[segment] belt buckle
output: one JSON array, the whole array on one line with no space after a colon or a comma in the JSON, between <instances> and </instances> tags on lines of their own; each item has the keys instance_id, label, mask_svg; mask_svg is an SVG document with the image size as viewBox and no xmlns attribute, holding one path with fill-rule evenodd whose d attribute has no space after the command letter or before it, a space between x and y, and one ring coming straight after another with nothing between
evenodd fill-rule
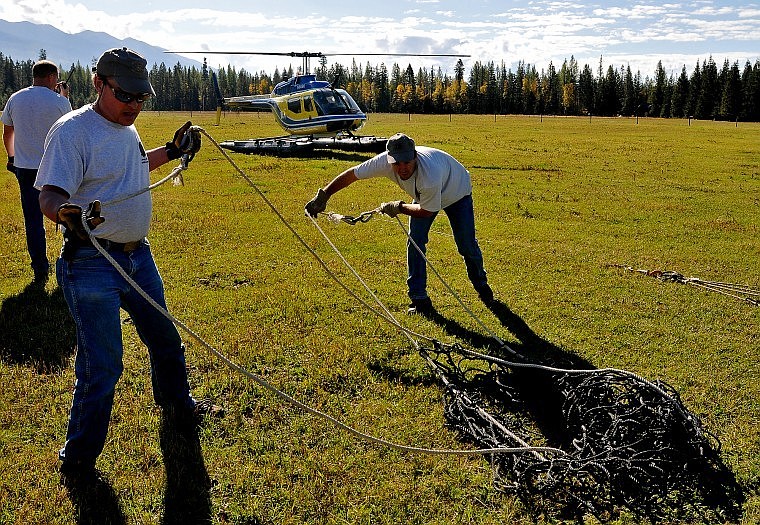
<instances>
[{"instance_id":1,"label":"belt buckle","mask_svg":"<svg viewBox=\"0 0 760 525\"><path fill-rule=\"evenodd\" d=\"M125 243L124 243L123 247L123 251L127 253L130 253L134 251L138 248L139 248L142 242L142 240L137 240L139 241L133 241Z\"/></svg>"}]
</instances>

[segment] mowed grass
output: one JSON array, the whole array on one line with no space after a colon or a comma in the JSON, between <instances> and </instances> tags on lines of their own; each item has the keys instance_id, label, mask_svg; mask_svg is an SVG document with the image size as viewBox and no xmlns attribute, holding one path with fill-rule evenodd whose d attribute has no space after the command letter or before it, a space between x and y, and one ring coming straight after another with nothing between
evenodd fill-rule
<instances>
[{"instance_id":1,"label":"mowed grass","mask_svg":"<svg viewBox=\"0 0 760 525\"><path fill-rule=\"evenodd\" d=\"M625 271L609 265L680 271L683 275L759 287L760 125L676 120L523 117L384 115L373 115L363 133L384 136L403 130L422 144L445 149L464 163L472 173L478 232L493 290L538 338L601 367L619 367L675 386L685 403L723 443L721 457L747 492L743 523L760 522L760 373L758 369L760 309L735 299ZM170 311L226 356L299 400L365 432L405 445L441 448L467 447L443 423L441 387L401 333L371 314L338 286L225 158L206 140L179 187L167 184L154 191L154 216L150 240L165 283ZM191 383L196 397L211 397L228 411L224 419L208 423L199 436L202 459L193 476L166 475L167 449L161 446L161 416L152 399L147 355L131 324L124 323L125 370L119 385L106 449L97 464L109 481L119 520L129 523L262 523L532 523L536 517L512 497L494 491L489 465L484 458L411 454L360 441L329 423L284 403L273 394L231 370L185 334ZM0 244L0 523L87 523L58 481L56 453L63 443L73 383L74 328L53 277L43 293L32 289L16 180L7 173L0 180L5 197L0 209L4 232ZM325 182L368 156L344 153L309 159L284 159L232 154L233 159L342 282L369 297L303 214L303 206ZM448 342L456 338L429 320L405 317L405 237L395 220L380 217L356 226L319 219L319 224L380 299L406 327ZM268 114L225 114L217 127L212 114L144 113L136 123L147 148L163 144L189 117L217 140L281 135ZM509 343L522 343L481 305L470 286L443 214L435 222L428 251L432 264L490 330ZM327 209L352 216L405 195L387 180L374 180L354 185L332 198ZM431 274L429 292L442 315L469 331L484 332ZM48 223L51 261L60 247L60 234ZM173 162L152 174L155 181L172 171Z\"/></svg>"}]
</instances>

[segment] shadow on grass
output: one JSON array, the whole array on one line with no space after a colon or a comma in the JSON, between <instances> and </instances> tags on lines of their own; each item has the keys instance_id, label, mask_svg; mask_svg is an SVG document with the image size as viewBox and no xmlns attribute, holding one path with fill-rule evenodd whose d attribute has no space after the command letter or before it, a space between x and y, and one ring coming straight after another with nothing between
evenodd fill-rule
<instances>
[{"instance_id":1,"label":"shadow on grass","mask_svg":"<svg viewBox=\"0 0 760 525\"><path fill-rule=\"evenodd\" d=\"M590 362L571 352L555 345L538 336L527 324L504 303L496 299L487 304L488 308L505 328L511 332L517 339L517 343L509 343L508 346L525 361L533 362L560 368L589 370L595 368ZM506 359L513 357L508 350L501 348L500 344L491 337L469 330L454 320L448 319L436 312L430 318L439 325L448 333L468 343L473 347L492 350Z\"/></svg>"},{"instance_id":2,"label":"shadow on grass","mask_svg":"<svg viewBox=\"0 0 760 525\"><path fill-rule=\"evenodd\" d=\"M9 364L21 364L33 366L40 373L48 373L57 371L65 367L74 350L76 342L76 330L61 290L58 286L49 294L40 283L32 282L19 294L3 299L0 305L0 359Z\"/></svg>"},{"instance_id":3,"label":"shadow on grass","mask_svg":"<svg viewBox=\"0 0 760 525\"><path fill-rule=\"evenodd\" d=\"M161 521L161 525L187 525L212 523L210 491L211 482L204 463L199 437L195 428L166 411L162 417L160 431L160 442L166 474L166 482L164 494L164 513Z\"/></svg>"},{"instance_id":4,"label":"shadow on grass","mask_svg":"<svg viewBox=\"0 0 760 525\"><path fill-rule=\"evenodd\" d=\"M541 338L516 314L504 303L496 299L486 305L504 327L516 337L517 342L511 342L505 347L492 337L474 331L462 325L455 320L446 318L436 310L428 318L443 328L445 332L459 339L469 346L509 361L538 363L558 368L590 370L595 368L588 361ZM567 445L563 412L563 396L548 385L545 372L527 369L507 370L510 384L520 393L524 408L542 435L555 445Z\"/></svg>"},{"instance_id":5,"label":"shadow on grass","mask_svg":"<svg viewBox=\"0 0 760 525\"><path fill-rule=\"evenodd\" d=\"M501 324L517 338L518 342L509 344L508 348L503 347L495 340L472 331L436 312L428 317L447 332L472 346L487 349L491 355L496 355L508 361L533 363L561 369L594 370L594 366L588 361L541 338L517 315L503 302L494 300L487 306ZM504 381L518 393L524 409L539 431L551 444L570 451L575 445L569 442L564 407L567 401L554 375L541 370L515 368L505 372ZM698 460L691 460L686 468L693 471L694 479L699 479L699 485L688 488L698 493L697 500L714 514L706 514L696 505L692 515L706 517L721 516L733 521L739 519L745 496L734 474L721 460L718 449L703 451Z\"/></svg>"},{"instance_id":6,"label":"shadow on grass","mask_svg":"<svg viewBox=\"0 0 760 525\"><path fill-rule=\"evenodd\" d=\"M68 491L71 502L74 507L77 525L123 525L127 523L119 503L117 495L107 478L99 473L95 473L93 477L88 477L84 479L68 479L63 482Z\"/></svg>"}]
</instances>

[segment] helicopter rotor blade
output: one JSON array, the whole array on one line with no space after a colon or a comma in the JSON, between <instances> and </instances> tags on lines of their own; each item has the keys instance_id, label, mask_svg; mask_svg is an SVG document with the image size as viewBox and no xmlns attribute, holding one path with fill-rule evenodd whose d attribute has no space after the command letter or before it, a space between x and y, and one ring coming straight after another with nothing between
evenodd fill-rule
<instances>
[{"instance_id":1,"label":"helicopter rotor blade","mask_svg":"<svg viewBox=\"0 0 760 525\"><path fill-rule=\"evenodd\" d=\"M219 54L242 55L286 56L297 57L313 57L346 56L396 56L419 57L469 57L472 55L464 54L431 54L409 53L333 53L311 52L269 52L247 51L165 51L165 53L188 54Z\"/></svg>"}]
</instances>

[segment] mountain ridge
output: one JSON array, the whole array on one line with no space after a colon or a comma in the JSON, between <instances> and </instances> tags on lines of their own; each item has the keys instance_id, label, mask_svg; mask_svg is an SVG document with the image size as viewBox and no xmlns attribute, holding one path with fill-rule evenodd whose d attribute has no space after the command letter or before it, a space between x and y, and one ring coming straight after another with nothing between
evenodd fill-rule
<instances>
[{"instance_id":1,"label":"mountain ridge","mask_svg":"<svg viewBox=\"0 0 760 525\"><path fill-rule=\"evenodd\" d=\"M22 62L28 60L36 61L40 55L40 51L44 49L47 59L61 66L62 70L67 70L78 63L85 67L92 66L105 50L118 47L129 47L147 59L149 71L154 65L164 64L171 68L179 62L182 66L199 69L203 66L201 62L170 53L165 53L166 49L131 38L119 39L107 33L88 30L73 34L66 33L51 25L26 22L10 22L0 19L0 53L16 62Z\"/></svg>"}]
</instances>

